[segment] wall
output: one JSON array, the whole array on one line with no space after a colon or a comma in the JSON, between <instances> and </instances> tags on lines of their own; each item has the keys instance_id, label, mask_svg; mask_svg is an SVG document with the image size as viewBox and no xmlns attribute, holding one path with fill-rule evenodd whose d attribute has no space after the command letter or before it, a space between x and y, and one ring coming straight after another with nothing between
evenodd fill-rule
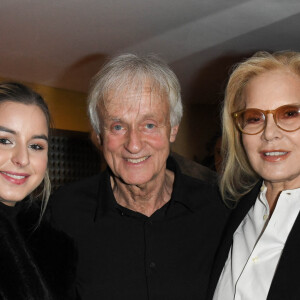
<instances>
[{"instance_id":1,"label":"wall","mask_svg":"<svg viewBox=\"0 0 300 300\"><path fill-rule=\"evenodd\" d=\"M86 132L90 131L90 127L88 119L86 112L86 94L67 90L50 87L47 86L29 83L24 83L32 88L43 96L49 107L53 120L55 128L60 129L77 131ZM6 79L0 77L0 81L12 81L14 80Z\"/></svg>"},{"instance_id":2,"label":"wall","mask_svg":"<svg viewBox=\"0 0 300 300\"><path fill-rule=\"evenodd\" d=\"M219 113L217 105L208 105L190 104L184 106L184 113L177 138L175 142L172 146L172 150L186 157L199 162L207 155L206 148L207 144L215 134L217 132L219 124L218 117Z\"/></svg>"}]
</instances>

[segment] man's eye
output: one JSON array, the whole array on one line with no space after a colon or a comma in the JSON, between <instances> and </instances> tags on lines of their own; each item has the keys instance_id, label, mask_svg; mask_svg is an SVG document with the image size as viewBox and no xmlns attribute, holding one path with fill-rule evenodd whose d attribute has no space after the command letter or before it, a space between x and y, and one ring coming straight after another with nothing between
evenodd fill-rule
<instances>
[{"instance_id":1,"label":"man's eye","mask_svg":"<svg viewBox=\"0 0 300 300\"><path fill-rule=\"evenodd\" d=\"M45 148L41 145L37 144L33 144L29 146L30 148L37 151L42 150Z\"/></svg>"},{"instance_id":2,"label":"man's eye","mask_svg":"<svg viewBox=\"0 0 300 300\"><path fill-rule=\"evenodd\" d=\"M113 128L114 130L118 131L122 129L122 126L118 124L119 125L114 125Z\"/></svg>"},{"instance_id":3,"label":"man's eye","mask_svg":"<svg viewBox=\"0 0 300 300\"><path fill-rule=\"evenodd\" d=\"M0 138L0 144L11 144L11 141L5 138Z\"/></svg>"},{"instance_id":4,"label":"man's eye","mask_svg":"<svg viewBox=\"0 0 300 300\"><path fill-rule=\"evenodd\" d=\"M150 123L148 124L146 124L146 128L148 129L152 129L156 126L154 124Z\"/></svg>"}]
</instances>

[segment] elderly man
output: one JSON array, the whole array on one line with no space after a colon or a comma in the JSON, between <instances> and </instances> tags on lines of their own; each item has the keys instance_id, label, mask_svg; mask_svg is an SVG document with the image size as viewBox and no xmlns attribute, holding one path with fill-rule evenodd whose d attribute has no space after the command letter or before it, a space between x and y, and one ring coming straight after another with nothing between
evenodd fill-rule
<instances>
[{"instance_id":1,"label":"elderly man","mask_svg":"<svg viewBox=\"0 0 300 300\"><path fill-rule=\"evenodd\" d=\"M56 224L73 238L78 246L79 260L77 279L78 292L83 300L115 299L130 300L203 299L205 294L212 263L226 218L227 212L220 199L216 188L212 185L182 174L174 160L169 156L171 143L175 141L182 115L182 107L179 84L175 75L165 63L154 57L139 57L129 54L116 57L106 64L95 77L89 97L89 116L108 166L107 170L103 173L60 189L53 198L53 214Z\"/></svg>"}]
</instances>

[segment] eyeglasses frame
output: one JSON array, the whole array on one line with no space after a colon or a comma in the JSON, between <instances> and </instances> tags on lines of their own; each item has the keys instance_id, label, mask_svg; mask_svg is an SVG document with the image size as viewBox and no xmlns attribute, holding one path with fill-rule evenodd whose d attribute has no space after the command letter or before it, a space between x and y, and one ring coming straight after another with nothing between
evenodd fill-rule
<instances>
[{"instance_id":1,"label":"eyeglasses frame","mask_svg":"<svg viewBox=\"0 0 300 300\"><path fill-rule=\"evenodd\" d=\"M267 122L266 123L267 115L272 113L274 121L277 127L286 132L293 132L298 130L299 128L300 130L300 125L297 129L291 130L286 130L279 126L276 120L276 115L278 110L284 107L289 107L291 106L298 107L299 111L300 109L300 105L296 105L288 104L289 105L285 105L275 108L277 109L271 110L263 110L255 108L251 108L245 109L235 112L234 112L231 114L235 122L235 124L242 133L249 135L255 135L260 133L265 130ZM238 117L241 116L239 115L250 109L254 109L261 112L264 116L264 125L262 129L256 133L248 133L243 130L240 125L238 121Z\"/></svg>"}]
</instances>

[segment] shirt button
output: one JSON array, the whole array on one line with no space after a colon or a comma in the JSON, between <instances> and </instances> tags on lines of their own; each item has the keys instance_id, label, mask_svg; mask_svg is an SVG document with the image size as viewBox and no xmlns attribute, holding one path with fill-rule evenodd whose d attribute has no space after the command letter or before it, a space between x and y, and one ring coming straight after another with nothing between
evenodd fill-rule
<instances>
[{"instance_id":1,"label":"shirt button","mask_svg":"<svg viewBox=\"0 0 300 300\"><path fill-rule=\"evenodd\" d=\"M155 268L156 266L157 265L153 262L151 262L149 266L151 267L149 268Z\"/></svg>"},{"instance_id":2,"label":"shirt button","mask_svg":"<svg viewBox=\"0 0 300 300\"><path fill-rule=\"evenodd\" d=\"M265 222L268 218L268 215L266 213L263 217L263 219Z\"/></svg>"},{"instance_id":3,"label":"shirt button","mask_svg":"<svg viewBox=\"0 0 300 300\"><path fill-rule=\"evenodd\" d=\"M252 258L253 263L257 263L258 259L258 257L253 257L255 258Z\"/></svg>"}]
</instances>

